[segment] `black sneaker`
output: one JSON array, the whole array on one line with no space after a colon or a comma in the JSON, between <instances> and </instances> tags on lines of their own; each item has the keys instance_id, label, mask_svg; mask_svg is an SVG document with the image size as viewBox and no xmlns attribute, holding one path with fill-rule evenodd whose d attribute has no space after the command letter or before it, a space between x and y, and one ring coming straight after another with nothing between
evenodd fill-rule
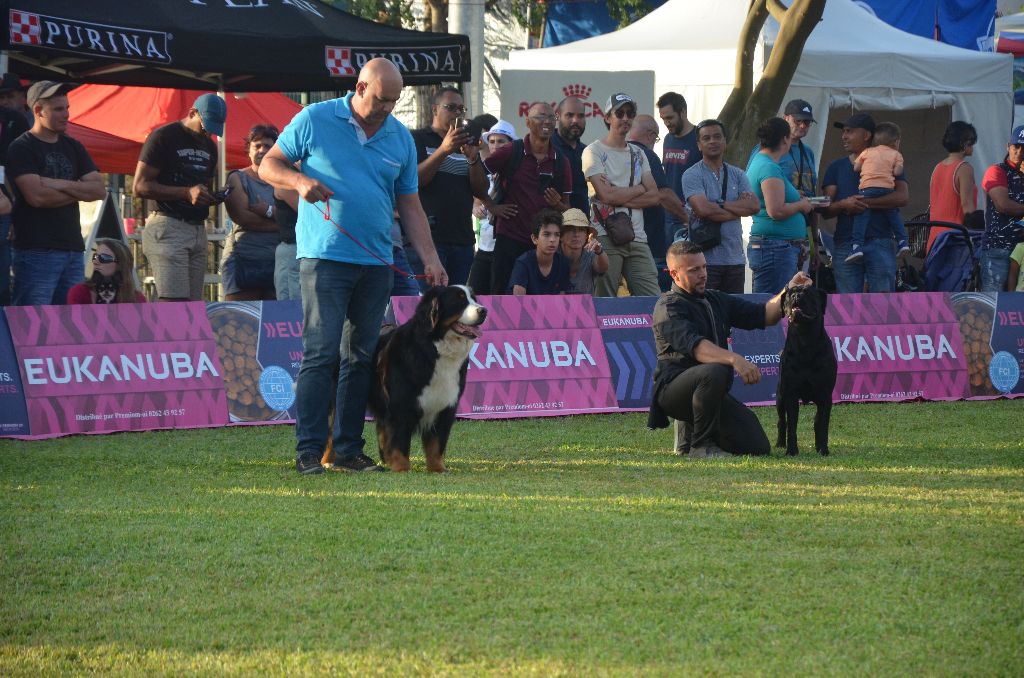
<instances>
[{"instance_id":1,"label":"black sneaker","mask_svg":"<svg viewBox=\"0 0 1024 678\"><path fill-rule=\"evenodd\" d=\"M303 475L311 475L323 473L324 469L321 464L319 456L311 452L305 452L300 455L296 461L296 470Z\"/></svg>"},{"instance_id":2,"label":"black sneaker","mask_svg":"<svg viewBox=\"0 0 1024 678\"><path fill-rule=\"evenodd\" d=\"M331 466L331 470L341 472L355 473L368 472L382 472L387 469L377 464L370 458L364 454L361 453L354 456L336 460Z\"/></svg>"}]
</instances>

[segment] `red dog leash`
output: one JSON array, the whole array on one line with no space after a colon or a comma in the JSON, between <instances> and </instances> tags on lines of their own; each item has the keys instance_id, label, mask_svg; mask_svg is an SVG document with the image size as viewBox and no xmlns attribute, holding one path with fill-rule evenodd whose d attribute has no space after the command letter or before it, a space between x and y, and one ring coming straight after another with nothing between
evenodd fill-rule
<instances>
[{"instance_id":1,"label":"red dog leash","mask_svg":"<svg viewBox=\"0 0 1024 678\"><path fill-rule=\"evenodd\" d=\"M387 266L400 275L408 279L426 279L426 274L421 274L417 275L403 270L386 261L364 245L353 235L346 230L336 221L330 217L330 207L329 200L325 201L326 211L320 208L318 203L313 203L314 207L324 215L324 219L331 222L341 233L345 235L357 245L376 259Z\"/></svg>"}]
</instances>

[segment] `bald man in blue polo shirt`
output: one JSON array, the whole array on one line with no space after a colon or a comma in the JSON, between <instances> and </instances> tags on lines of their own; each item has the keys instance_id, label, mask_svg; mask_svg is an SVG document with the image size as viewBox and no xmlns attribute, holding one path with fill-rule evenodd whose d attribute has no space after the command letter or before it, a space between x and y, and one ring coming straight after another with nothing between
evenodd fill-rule
<instances>
[{"instance_id":1,"label":"bald man in blue polo shirt","mask_svg":"<svg viewBox=\"0 0 1024 678\"><path fill-rule=\"evenodd\" d=\"M369 61L361 70L355 90L343 98L310 105L295 116L259 166L260 177L277 187L298 191L300 198L296 237L304 318L303 355L296 386L296 469L304 475L324 472L320 461L328 436L329 401L322 396L332 389L333 374L340 361L333 436L336 459L331 470L356 472L384 470L363 453L362 431L372 370L371 359L392 285L392 210L396 206L406 233L423 262L428 283L442 286L448 282L430 235L427 219L418 197L417 158L412 136L403 124L390 115L404 88L401 74L391 61L380 58ZM293 166L301 160L301 173Z\"/></svg>"}]
</instances>

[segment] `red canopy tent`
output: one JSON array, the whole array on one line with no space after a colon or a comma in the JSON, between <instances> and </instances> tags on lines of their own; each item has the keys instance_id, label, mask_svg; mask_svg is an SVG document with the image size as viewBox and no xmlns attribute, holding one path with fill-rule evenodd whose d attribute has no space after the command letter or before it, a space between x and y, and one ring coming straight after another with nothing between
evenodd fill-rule
<instances>
[{"instance_id":1,"label":"red canopy tent","mask_svg":"<svg viewBox=\"0 0 1024 678\"><path fill-rule=\"evenodd\" d=\"M167 123L184 118L194 102L205 91L105 85L83 85L68 93L71 119L67 134L83 143L102 173L134 174L143 141L153 129ZM225 129L226 162L229 169L249 166L242 139L252 126L259 124L272 124L282 129L302 107L280 93L226 93L228 113Z\"/></svg>"}]
</instances>

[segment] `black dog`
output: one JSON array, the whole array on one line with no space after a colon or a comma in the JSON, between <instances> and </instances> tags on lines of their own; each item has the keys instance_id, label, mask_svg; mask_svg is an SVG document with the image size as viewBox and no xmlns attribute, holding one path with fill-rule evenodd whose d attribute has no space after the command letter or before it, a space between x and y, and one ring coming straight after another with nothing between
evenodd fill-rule
<instances>
[{"instance_id":1,"label":"black dog","mask_svg":"<svg viewBox=\"0 0 1024 678\"><path fill-rule=\"evenodd\" d=\"M828 433L833 391L837 376L837 363L832 343L825 329L824 318L828 295L818 288L806 286L787 289L782 298L783 311L789 322L785 345L781 354L780 377L777 392L778 433L777 446L786 448L786 455L798 455L797 426L800 401L816 404L815 429L815 449L822 455L828 455Z\"/></svg>"},{"instance_id":2,"label":"black dog","mask_svg":"<svg viewBox=\"0 0 1024 678\"><path fill-rule=\"evenodd\" d=\"M415 431L420 432L429 472L445 472L443 457L455 418L457 405L465 387L469 354L487 314L487 309L477 303L468 286L435 287L423 295L411 319L381 336L374 354L375 373L371 385L368 404L376 422L379 449L382 461L395 471L409 471L411 438Z\"/></svg>"}]
</instances>

